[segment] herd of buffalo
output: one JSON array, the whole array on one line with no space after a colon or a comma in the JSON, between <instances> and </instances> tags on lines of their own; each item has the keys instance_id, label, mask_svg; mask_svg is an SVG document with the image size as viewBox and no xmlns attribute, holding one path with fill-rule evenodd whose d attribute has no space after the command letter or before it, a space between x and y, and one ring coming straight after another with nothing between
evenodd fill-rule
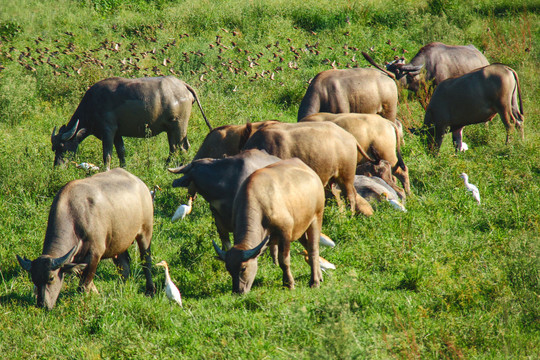
<instances>
[{"instance_id":1,"label":"herd of buffalo","mask_svg":"<svg viewBox=\"0 0 540 360\"><path fill-rule=\"evenodd\" d=\"M50 309L55 306L66 272L81 273L80 290L97 291L92 281L99 262L111 257L125 279L130 273L129 246L137 240L146 280L146 294L153 295L156 288L152 280L150 247L153 228L153 198L147 186L137 177L121 168L109 169L114 145L122 167L126 164L123 137L145 137L167 132L170 156L180 149L188 150L187 129L192 104L196 101L210 130L191 163L168 171L183 176L173 182L173 187L186 187L191 198L199 194L209 203L221 242L221 247L213 242L216 252L232 276L233 292L244 293L250 290L257 271L257 258L268 247L273 258L283 271L283 285L293 289L294 281L290 268L290 244L297 239L305 247L311 270L310 286L318 287L323 277L318 259L325 198L333 194L338 201L342 191L352 211L370 216L373 210L358 182L362 174L382 178L385 198L391 192L403 200L410 192L409 174L400 152L403 135L401 123L397 119L398 83L415 92L423 82L436 87L425 113L423 132L426 136L429 149L436 155L449 128L457 151L463 150L462 131L464 126L489 121L498 113L506 127L507 137L516 125L523 136L523 112L518 76L514 70L502 64L492 64L473 46L450 46L440 43L432 43L423 47L408 64L400 58L381 68L364 52L365 58L377 68L335 69L321 72L312 80L299 107L297 124L272 121L223 126L213 129L205 116L197 95L192 87L172 76L134 79L110 78L97 82L87 91L69 122L51 135L55 166L64 163L66 152L75 152L80 142L91 134L102 141L105 172L86 178L69 182L57 193L51 206L42 254L33 261L17 256L20 265L29 272L36 289L38 306ZM394 176L401 181L403 189L396 185ZM233 232L234 245L229 241Z\"/></svg>"}]
</instances>

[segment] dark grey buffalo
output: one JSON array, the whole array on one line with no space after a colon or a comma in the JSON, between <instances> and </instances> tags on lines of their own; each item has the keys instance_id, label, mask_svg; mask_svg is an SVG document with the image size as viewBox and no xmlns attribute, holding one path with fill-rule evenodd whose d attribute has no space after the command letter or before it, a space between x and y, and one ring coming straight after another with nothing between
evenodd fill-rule
<instances>
[{"instance_id":1,"label":"dark grey buffalo","mask_svg":"<svg viewBox=\"0 0 540 360\"><path fill-rule=\"evenodd\" d=\"M422 81L432 81L434 86L449 78L457 77L479 68L489 65L489 63L485 56L473 45L459 46L446 45L439 42L433 42L422 47L409 63L405 63L404 59L397 60L387 64L387 70L395 74L397 80L400 80L401 84L413 91L417 91Z\"/></svg>"},{"instance_id":2,"label":"dark grey buffalo","mask_svg":"<svg viewBox=\"0 0 540 360\"><path fill-rule=\"evenodd\" d=\"M437 154L442 143L444 134L450 129L453 134L453 139L456 150L462 149L462 130L464 126L490 121L498 113L507 130L506 142L508 143L510 133L516 125L523 139L524 120L520 86L517 73L509 67L501 64L492 64L457 78L447 79L438 85L425 112L424 125L428 132L428 149Z\"/></svg>"},{"instance_id":3,"label":"dark grey buffalo","mask_svg":"<svg viewBox=\"0 0 540 360\"><path fill-rule=\"evenodd\" d=\"M102 259L113 258L115 263L119 267L124 278L129 276L130 259L127 248L137 240L146 280L146 293L151 295L156 291L151 276L151 261L150 246L153 228L153 204L149 189L139 178L122 169L118 168L88 178L71 181L62 188L55 197L50 210L43 248L42 255L32 261L17 255L20 266L29 272L37 291L37 306L53 309L61 289L65 273L77 270L82 271L79 289L85 291L96 290L93 280L98 264Z\"/></svg>"},{"instance_id":4,"label":"dark grey buffalo","mask_svg":"<svg viewBox=\"0 0 540 360\"><path fill-rule=\"evenodd\" d=\"M385 73L376 69L366 68L330 70L321 72L312 80L300 105L297 118L298 121L309 115L320 112L337 113L357 113L378 114L392 122L396 121L398 95L396 82Z\"/></svg>"},{"instance_id":5,"label":"dark grey buffalo","mask_svg":"<svg viewBox=\"0 0 540 360\"><path fill-rule=\"evenodd\" d=\"M194 89L184 82L172 76L163 77L128 79L117 77L105 79L94 84L85 94L68 124L61 127L57 135L55 127L51 136L52 149L55 153L54 165L65 163L64 156L65 152L75 152L80 142L91 134L102 140L104 166L109 170L114 143L120 162L120 166L125 166L125 151L122 136L143 138L149 136L153 136L163 132L167 133L169 145L169 159L181 146L185 151L190 147L187 137L187 128L193 102L197 102L208 127L212 129L205 116L201 105Z\"/></svg>"},{"instance_id":6,"label":"dark grey buffalo","mask_svg":"<svg viewBox=\"0 0 540 360\"><path fill-rule=\"evenodd\" d=\"M256 170L281 160L280 158L270 155L264 151L255 149L244 151L236 155L219 159L205 158L196 160L185 166L168 170L176 174L183 174L184 176L173 181L173 187L189 187L188 192L190 196L200 193L209 204L214 217L216 226L224 249L228 250L231 246L229 235L233 230L233 202L237 192L244 180Z\"/></svg>"}]
</instances>

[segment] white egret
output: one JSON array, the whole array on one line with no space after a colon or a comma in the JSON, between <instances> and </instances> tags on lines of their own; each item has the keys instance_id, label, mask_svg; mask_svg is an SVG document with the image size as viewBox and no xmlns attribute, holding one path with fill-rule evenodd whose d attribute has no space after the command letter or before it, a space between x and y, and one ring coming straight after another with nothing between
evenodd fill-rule
<instances>
[{"instance_id":1,"label":"white egret","mask_svg":"<svg viewBox=\"0 0 540 360\"><path fill-rule=\"evenodd\" d=\"M76 166L76 168L83 169L87 171L99 171L99 167L94 164L85 162L78 164L77 163L73 161L73 162Z\"/></svg>"},{"instance_id":2,"label":"white egret","mask_svg":"<svg viewBox=\"0 0 540 360\"><path fill-rule=\"evenodd\" d=\"M157 191L161 191L162 190L159 185L154 185L153 191L152 189L150 192L152 199L153 203L154 201L154 200L157 194Z\"/></svg>"},{"instance_id":3,"label":"white egret","mask_svg":"<svg viewBox=\"0 0 540 360\"><path fill-rule=\"evenodd\" d=\"M156 266L160 266L165 268L165 291L166 295L171 301L175 301L178 305L182 306L182 301L180 292L176 286L172 281L170 277L169 272L168 265L166 261L162 261L158 263L157 262Z\"/></svg>"},{"instance_id":4,"label":"white egret","mask_svg":"<svg viewBox=\"0 0 540 360\"><path fill-rule=\"evenodd\" d=\"M396 199L389 199L388 195L386 192L382 192L381 195L382 198L387 201L396 209L403 212L407 212L406 208Z\"/></svg>"},{"instance_id":5,"label":"white egret","mask_svg":"<svg viewBox=\"0 0 540 360\"><path fill-rule=\"evenodd\" d=\"M461 173L460 176L464 181L465 186L467 190L471 192L474 198L478 203L479 204L481 203L480 196L478 188L474 185L469 183L468 180L468 175L465 173Z\"/></svg>"},{"instance_id":6,"label":"white egret","mask_svg":"<svg viewBox=\"0 0 540 360\"><path fill-rule=\"evenodd\" d=\"M191 213L192 209L192 205L193 199L194 198L190 197L187 205L185 204L179 206L171 219L172 222L175 222L180 219L184 219L185 216Z\"/></svg>"},{"instance_id":7,"label":"white egret","mask_svg":"<svg viewBox=\"0 0 540 360\"><path fill-rule=\"evenodd\" d=\"M320 267L323 272L325 272L330 269L334 270L336 269L335 265L331 263L327 260L320 256L319 257L319 261ZM309 258L307 250L303 250L304 258L307 264L308 263L309 265Z\"/></svg>"},{"instance_id":8,"label":"white egret","mask_svg":"<svg viewBox=\"0 0 540 360\"><path fill-rule=\"evenodd\" d=\"M331 238L330 238L326 235L321 233L320 236L320 245L326 246L329 247L335 247L335 244Z\"/></svg>"}]
</instances>

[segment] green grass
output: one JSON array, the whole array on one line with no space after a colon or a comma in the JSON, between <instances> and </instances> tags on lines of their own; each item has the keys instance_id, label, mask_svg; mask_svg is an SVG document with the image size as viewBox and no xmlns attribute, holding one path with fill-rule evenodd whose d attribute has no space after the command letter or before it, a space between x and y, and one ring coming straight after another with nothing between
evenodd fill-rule
<instances>
[{"instance_id":1,"label":"green grass","mask_svg":"<svg viewBox=\"0 0 540 360\"><path fill-rule=\"evenodd\" d=\"M0 349L3 358L131 358L296 358L426 358L537 359L540 346L540 186L539 7L535 1L342 1L199 1L90 0L49 2L25 0L0 4L0 300ZM30 279L16 261L15 254L36 258L41 252L49 208L56 192L67 182L87 175L74 167L54 169L50 140L51 129L66 124L88 86L108 76L140 77L174 73L196 89L212 126L270 119L295 122L298 106L311 78L332 65L368 67L360 52L373 47L372 57L380 64L404 52L408 60L429 41L476 45L491 62L505 62L519 73L526 117L524 142L515 137L505 146L505 132L498 115L491 124L465 127L464 140L472 150L455 155L448 135L437 158L428 155L420 139L406 133L403 154L410 171L413 196L407 199L407 214L397 213L387 204L377 204L373 217L363 218L340 211L332 199L325 209L323 231L338 243L334 249L323 249L322 256L336 264L337 270L325 275L321 289L309 289L309 268L300 255L300 244L293 244L292 271L298 286L293 292L281 288L281 270L263 255L252 291L244 296L231 296L231 280L222 263L216 260L210 239L218 239L209 208L201 197L196 201L192 215L173 225L169 220L178 205L187 201L185 190L171 188L174 177L166 171L167 143L165 133L149 139L126 139L127 168L151 187L158 183L163 189L156 198L153 244L154 262L166 260L184 299L183 310L169 303L163 293L164 271L153 269L159 292L153 299L144 296L144 280L135 245L131 249L133 277L124 285L111 261L101 262L95 280L100 296L77 293L78 279L69 276L55 308L49 312L36 308ZM175 159L178 164L191 159L208 131L200 113L194 107L187 132L193 149ZM423 111L416 98L400 93L399 117L408 128L422 125ZM84 140L75 159L101 164L101 142L93 137ZM478 207L457 176L464 171L479 188L484 202ZM111 166L119 166L115 155Z\"/></svg>"}]
</instances>

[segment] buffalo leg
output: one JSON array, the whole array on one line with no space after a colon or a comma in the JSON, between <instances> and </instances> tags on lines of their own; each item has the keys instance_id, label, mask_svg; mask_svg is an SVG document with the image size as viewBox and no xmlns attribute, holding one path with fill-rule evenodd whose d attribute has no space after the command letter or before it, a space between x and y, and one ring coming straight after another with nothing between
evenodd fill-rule
<instances>
[{"instance_id":1,"label":"buffalo leg","mask_svg":"<svg viewBox=\"0 0 540 360\"><path fill-rule=\"evenodd\" d=\"M502 121L506 129L507 136L506 137L506 144L510 143L509 142L510 136L514 129L514 120L510 111L500 111L499 114ZM523 134L522 130L520 129L521 133Z\"/></svg>"},{"instance_id":2,"label":"buffalo leg","mask_svg":"<svg viewBox=\"0 0 540 360\"><path fill-rule=\"evenodd\" d=\"M279 263L278 256L278 250L279 252L278 246L274 244L271 244L267 247L269 247L269 252L271 257L274 264L274 265L278 265Z\"/></svg>"},{"instance_id":3,"label":"buffalo leg","mask_svg":"<svg viewBox=\"0 0 540 360\"><path fill-rule=\"evenodd\" d=\"M146 292L145 292L147 296L152 296L155 294L156 290L155 286L153 282L151 273L152 263L151 251L149 241L147 244L149 245L145 246L145 241L140 236L137 240L139 248L141 262L142 262L143 271L145 275L146 281Z\"/></svg>"},{"instance_id":4,"label":"buffalo leg","mask_svg":"<svg viewBox=\"0 0 540 360\"><path fill-rule=\"evenodd\" d=\"M117 133L115 136L114 140L114 144L120 163L120 167L125 167L126 162L125 161L125 148L124 143L122 137Z\"/></svg>"},{"instance_id":5,"label":"buffalo leg","mask_svg":"<svg viewBox=\"0 0 540 360\"><path fill-rule=\"evenodd\" d=\"M445 129L441 126L435 126L435 127L432 132L427 136L431 137L427 140L430 145L430 150L432 151L433 155L437 155L439 151L443 141L443 138L445 134Z\"/></svg>"},{"instance_id":6,"label":"buffalo leg","mask_svg":"<svg viewBox=\"0 0 540 360\"><path fill-rule=\"evenodd\" d=\"M456 150L456 152L462 151L462 146L463 142L462 141L462 137L463 127L459 127L461 128L453 129L452 130L452 137L454 146Z\"/></svg>"},{"instance_id":7,"label":"buffalo leg","mask_svg":"<svg viewBox=\"0 0 540 360\"><path fill-rule=\"evenodd\" d=\"M340 211L343 211L343 203L341 200L341 191L338 185L334 182L330 182L328 185L332 194L336 200L336 204L337 204Z\"/></svg>"},{"instance_id":8,"label":"buffalo leg","mask_svg":"<svg viewBox=\"0 0 540 360\"><path fill-rule=\"evenodd\" d=\"M294 279L291 272L290 267L290 239L285 239L284 237L280 237L278 243L278 258L280 267L283 272L283 286L287 287L290 289L294 289L295 284L294 283Z\"/></svg>"},{"instance_id":9,"label":"buffalo leg","mask_svg":"<svg viewBox=\"0 0 540 360\"><path fill-rule=\"evenodd\" d=\"M104 166L106 170L110 170L110 165L112 157L113 143L113 137L110 135L105 135L102 140L103 154L103 160Z\"/></svg>"},{"instance_id":10,"label":"buffalo leg","mask_svg":"<svg viewBox=\"0 0 540 360\"><path fill-rule=\"evenodd\" d=\"M187 128L185 132L178 126L172 126L167 132L168 139L169 145L169 156L166 162L170 162L173 156L177 151L180 147L186 151L189 149L189 143L187 140ZM174 122L177 123L177 121Z\"/></svg>"},{"instance_id":11,"label":"buffalo leg","mask_svg":"<svg viewBox=\"0 0 540 360\"><path fill-rule=\"evenodd\" d=\"M95 254L90 254L87 258L88 266L84 270L82 274L78 289L82 292L88 292L92 291L98 293L97 289L93 283L93 278L94 278L97 267L101 257Z\"/></svg>"},{"instance_id":12,"label":"buffalo leg","mask_svg":"<svg viewBox=\"0 0 540 360\"><path fill-rule=\"evenodd\" d=\"M317 220L314 220L308 228L306 232L307 236L307 245L306 249L308 253L308 258L311 269L311 273L310 286L313 288L319 287L322 280L322 273L320 265L319 254L319 248L320 228L317 223Z\"/></svg>"},{"instance_id":13,"label":"buffalo leg","mask_svg":"<svg viewBox=\"0 0 540 360\"><path fill-rule=\"evenodd\" d=\"M130 256L128 251L126 250L125 252L116 256L116 257L112 259L115 264L119 269L123 279L125 281L129 278L130 274Z\"/></svg>"},{"instance_id":14,"label":"buffalo leg","mask_svg":"<svg viewBox=\"0 0 540 360\"><path fill-rule=\"evenodd\" d=\"M211 208L212 213L214 217L214 221L222 244L222 248L225 252L226 251L230 250L232 246L230 240L229 232L224 224L224 222L217 211L213 208Z\"/></svg>"}]
</instances>

